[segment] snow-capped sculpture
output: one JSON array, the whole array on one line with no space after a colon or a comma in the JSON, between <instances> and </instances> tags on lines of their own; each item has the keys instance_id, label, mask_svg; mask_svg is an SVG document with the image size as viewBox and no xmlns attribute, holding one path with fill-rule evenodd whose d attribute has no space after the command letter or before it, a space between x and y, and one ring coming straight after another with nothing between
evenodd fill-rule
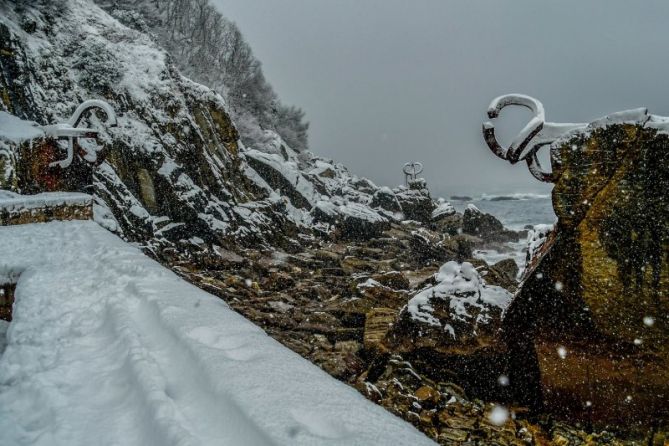
<instances>
[{"instance_id":1,"label":"snow-capped sculpture","mask_svg":"<svg viewBox=\"0 0 669 446\"><path fill-rule=\"evenodd\" d=\"M532 175L539 180L545 182L554 182L553 175L542 168L538 156L538 151L543 147L552 143L563 136L573 131L586 128L588 124L582 123L556 123L546 122L543 104L536 99L526 95L518 94L507 94L496 98L490 103L487 113L491 120L483 123L483 132L486 143L495 155L514 164L521 160L525 160ZM502 109L510 105L522 106L531 110L534 115L521 131L515 137L508 148L504 148L497 140L495 132L495 124L491 121L498 117ZM551 149L551 164L558 162L555 151Z\"/></svg>"},{"instance_id":2,"label":"snow-capped sculpture","mask_svg":"<svg viewBox=\"0 0 669 446\"><path fill-rule=\"evenodd\" d=\"M97 138L98 131L93 129L77 127L86 111L90 109L97 108L102 109L106 115L106 119L105 124L109 126L117 126L117 121L115 111L107 102L100 100L87 100L80 104L68 121L52 125L40 126L46 135L57 139L68 138L67 156L65 159L50 163L48 167L53 167L58 166L62 168L68 168L73 161L74 149L74 139L83 138Z\"/></svg>"},{"instance_id":3,"label":"snow-capped sculpture","mask_svg":"<svg viewBox=\"0 0 669 446\"><path fill-rule=\"evenodd\" d=\"M407 163L403 166L403 171L405 175L405 184L409 184L417 179L417 175L423 171L423 167L422 163L414 161Z\"/></svg>"}]
</instances>

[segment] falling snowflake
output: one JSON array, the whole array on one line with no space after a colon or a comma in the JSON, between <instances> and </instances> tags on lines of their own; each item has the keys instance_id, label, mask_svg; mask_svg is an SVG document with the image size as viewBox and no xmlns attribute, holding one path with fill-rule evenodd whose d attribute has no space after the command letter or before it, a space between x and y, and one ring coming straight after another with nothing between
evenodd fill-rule
<instances>
[{"instance_id":1,"label":"falling snowflake","mask_svg":"<svg viewBox=\"0 0 669 446\"><path fill-rule=\"evenodd\" d=\"M498 377L498 381L499 385L504 386L508 386L510 382L509 377L505 375L501 375Z\"/></svg>"},{"instance_id":2,"label":"falling snowflake","mask_svg":"<svg viewBox=\"0 0 669 446\"><path fill-rule=\"evenodd\" d=\"M561 292L563 290L564 286L562 282L558 281L555 282L555 287L556 291Z\"/></svg>"},{"instance_id":3,"label":"falling snowflake","mask_svg":"<svg viewBox=\"0 0 669 446\"><path fill-rule=\"evenodd\" d=\"M488 417L491 423L497 426L500 426L506 423L509 418L509 410L505 407L500 405L496 405L491 411Z\"/></svg>"},{"instance_id":4,"label":"falling snowflake","mask_svg":"<svg viewBox=\"0 0 669 446\"><path fill-rule=\"evenodd\" d=\"M643 322L646 326L651 327L654 325L655 321L656 320L652 317L650 316L646 316L643 318Z\"/></svg>"},{"instance_id":5,"label":"falling snowflake","mask_svg":"<svg viewBox=\"0 0 669 446\"><path fill-rule=\"evenodd\" d=\"M643 343L642 339L636 338L637 339L633 339L635 340L633 341L636 346L637 344L637 346L642 344Z\"/></svg>"},{"instance_id":6,"label":"falling snowflake","mask_svg":"<svg viewBox=\"0 0 669 446\"><path fill-rule=\"evenodd\" d=\"M565 359L567 355L567 350L564 346L560 346L557 348L557 352L558 354L561 359Z\"/></svg>"}]
</instances>

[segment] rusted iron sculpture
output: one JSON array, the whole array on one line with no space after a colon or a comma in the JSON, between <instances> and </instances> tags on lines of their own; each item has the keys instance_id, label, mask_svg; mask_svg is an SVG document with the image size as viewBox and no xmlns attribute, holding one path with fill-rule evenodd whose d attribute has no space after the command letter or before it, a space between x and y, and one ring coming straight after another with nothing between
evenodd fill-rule
<instances>
[{"instance_id":1,"label":"rusted iron sculpture","mask_svg":"<svg viewBox=\"0 0 669 446\"><path fill-rule=\"evenodd\" d=\"M543 147L549 145L558 139L573 131L586 128L588 124L580 123L558 123L546 122L543 104L536 99L526 95L518 94L507 94L496 98L490 103L487 113L491 120L483 123L483 133L486 143L495 155L514 164L521 160L525 160L532 175L539 180L545 182L555 182L552 173L546 170L541 166L537 152ZM495 125L492 120L498 117L502 109L511 105L522 106L531 110L534 116L516 136L508 148L504 148L497 140L495 132ZM551 149L551 164L560 162L555 151Z\"/></svg>"},{"instance_id":2,"label":"rusted iron sculpture","mask_svg":"<svg viewBox=\"0 0 669 446\"><path fill-rule=\"evenodd\" d=\"M411 162L404 164L403 171L405 175L405 184L409 184L417 179L417 175L423 171L423 167L422 163L414 161L415 162Z\"/></svg>"},{"instance_id":3,"label":"rusted iron sculpture","mask_svg":"<svg viewBox=\"0 0 669 446\"><path fill-rule=\"evenodd\" d=\"M64 139L68 139L67 155L65 159L58 161L50 162L49 167L59 166L61 168L65 168L69 167L73 160L74 154L74 140L80 138L97 138L98 131L93 129L76 127L81 121L86 111L96 108L102 109L106 115L106 119L105 124L112 127L117 125L116 115L113 108L107 102L100 100L87 100L80 104L68 121L52 125L40 126L47 137L51 137L57 140Z\"/></svg>"}]
</instances>

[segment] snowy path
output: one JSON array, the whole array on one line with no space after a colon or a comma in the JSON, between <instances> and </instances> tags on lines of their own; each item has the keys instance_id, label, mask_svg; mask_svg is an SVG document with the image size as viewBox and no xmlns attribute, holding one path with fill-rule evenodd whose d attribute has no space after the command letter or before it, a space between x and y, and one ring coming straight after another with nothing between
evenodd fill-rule
<instances>
[{"instance_id":1,"label":"snowy path","mask_svg":"<svg viewBox=\"0 0 669 446\"><path fill-rule=\"evenodd\" d=\"M8 346L0 358L0 445L19 445L304 445L433 444L411 426L383 410L267 336L264 332L229 309L222 301L192 286L92 222L58 222L0 228L0 245L4 249L0 267L0 277L18 277L14 317L7 334Z\"/></svg>"}]
</instances>

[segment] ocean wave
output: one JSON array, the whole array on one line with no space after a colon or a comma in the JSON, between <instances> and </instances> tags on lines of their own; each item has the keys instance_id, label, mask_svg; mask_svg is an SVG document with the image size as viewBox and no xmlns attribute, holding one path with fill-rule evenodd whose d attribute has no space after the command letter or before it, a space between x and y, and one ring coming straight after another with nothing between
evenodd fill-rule
<instances>
[{"instance_id":1,"label":"ocean wave","mask_svg":"<svg viewBox=\"0 0 669 446\"><path fill-rule=\"evenodd\" d=\"M543 199L547 199L552 196L549 194L533 193L523 192L518 193L504 194L482 194L479 199L481 201L491 201L524 200Z\"/></svg>"}]
</instances>

